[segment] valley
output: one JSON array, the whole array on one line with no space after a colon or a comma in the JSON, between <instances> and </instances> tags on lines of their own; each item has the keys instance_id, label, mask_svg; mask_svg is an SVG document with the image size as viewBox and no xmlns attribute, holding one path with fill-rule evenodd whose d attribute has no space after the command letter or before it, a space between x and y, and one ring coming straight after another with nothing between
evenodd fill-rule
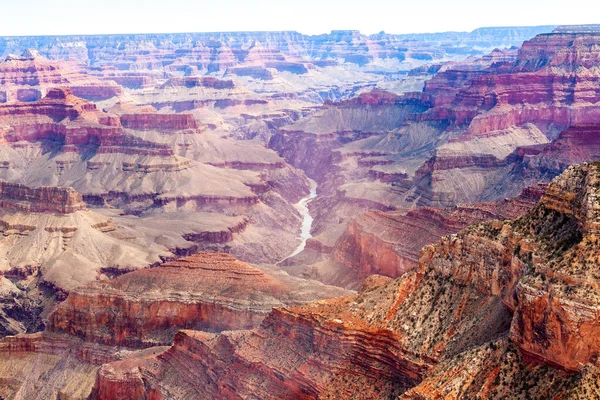
<instances>
[{"instance_id":1,"label":"valley","mask_svg":"<svg viewBox=\"0 0 600 400\"><path fill-rule=\"evenodd\" d=\"M600 25L492 28L429 34L363 34L356 30L309 36L294 31L0 37L0 278L0 398L15 399L501 399L600 399L599 371L600 187Z\"/></svg>"}]
</instances>

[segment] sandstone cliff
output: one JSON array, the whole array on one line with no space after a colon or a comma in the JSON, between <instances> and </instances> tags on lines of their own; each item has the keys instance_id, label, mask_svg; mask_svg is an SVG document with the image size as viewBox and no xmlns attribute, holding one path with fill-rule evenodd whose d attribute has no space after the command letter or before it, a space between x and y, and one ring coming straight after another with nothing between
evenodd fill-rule
<instances>
[{"instance_id":1,"label":"sandstone cliff","mask_svg":"<svg viewBox=\"0 0 600 400\"><path fill-rule=\"evenodd\" d=\"M83 66L71 61L51 61L41 56L37 50L27 48L21 56L9 55L0 65L0 102L33 101L43 98L49 90L55 87L69 87L76 96L82 97L92 100L100 100L122 95L122 88L113 81L102 81L85 73Z\"/></svg>"},{"instance_id":2,"label":"sandstone cliff","mask_svg":"<svg viewBox=\"0 0 600 400\"><path fill-rule=\"evenodd\" d=\"M306 302L326 295L335 296L345 291L314 284L314 289L307 283L280 275L262 271L223 253L202 252L186 258L163 264L155 268L133 272L112 280L81 287L71 292L66 301L60 304L50 318L49 331L65 332L80 337L89 342L138 347L148 347L171 343L174 333L179 329L194 329L215 332L253 328L258 325L273 307Z\"/></svg>"},{"instance_id":3,"label":"sandstone cliff","mask_svg":"<svg viewBox=\"0 0 600 400\"><path fill-rule=\"evenodd\" d=\"M125 397L138 392L168 398L183 396L226 398L247 396L305 398L409 398L416 399L459 398L463 396L538 398L572 398L598 396L594 330L597 326L594 274L598 253L594 245L598 229L597 217L599 165L588 164L571 168L552 183L536 208L517 219L479 223L424 248L418 268L395 280L375 277L368 279L360 294L296 307L276 309L254 330L213 334L182 331L176 337L174 345L162 355L140 358L130 363L117 362L105 365L100 369L94 390L95 398L108 398L124 387L131 388ZM183 377L174 373L183 363L191 373Z\"/></svg>"}]
</instances>

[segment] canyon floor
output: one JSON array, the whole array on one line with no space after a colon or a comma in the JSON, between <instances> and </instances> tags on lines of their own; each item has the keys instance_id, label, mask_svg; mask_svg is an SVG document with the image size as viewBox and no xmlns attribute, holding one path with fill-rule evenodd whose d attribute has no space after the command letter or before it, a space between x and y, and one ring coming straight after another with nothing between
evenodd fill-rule
<instances>
[{"instance_id":1,"label":"canyon floor","mask_svg":"<svg viewBox=\"0 0 600 400\"><path fill-rule=\"evenodd\" d=\"M471 32L400 35L339 31L313 36L290 32L183 33L179 34L0 37L0 285L0 398L13 399L577 399L600 398L600 163L600 25L481 28Z\"/></svg>"}]
</instances>

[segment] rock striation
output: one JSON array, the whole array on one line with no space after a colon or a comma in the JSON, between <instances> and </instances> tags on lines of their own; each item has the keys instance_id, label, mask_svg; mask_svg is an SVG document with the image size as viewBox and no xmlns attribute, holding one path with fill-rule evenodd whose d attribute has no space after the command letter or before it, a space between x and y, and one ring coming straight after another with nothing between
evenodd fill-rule
<instances>
[{"instance_id":1,"label":"rock striation","mask_svg":"<svg viewBox=\"0 0 600 400\"><path fill-rule=\"evenodd\" d=\"M494 51L486 57L444 64L426 84L421 92L411 92L400 95L378 90L358 94L349 100L327 103L319 110L291 125L278 129L268 144L290 163L302 169L319 184L319 198L311 204L314 221L312 234L317 246L331 251L344 231L348 215L374 211L403 210L424 207L447 208L482 202L493 202L516 196L527 187L551 180L571 165L600 159L597 145L599 101L594 89L597 85L597 48L600 38L593 30L574 27L540 35L525 42L519 50Z\"/></svg>"},{"instance_id":2,"label":"rock striation","mask_svg":"<svg viewBox=\"0 0 600 400\"><path fill-rule=\"evenodd\" d=\"M14 184L2 181L0 181L0 208L24 212L35 212L39 213L48 212L54 212L64 214L68 214L87 209L86 205L83 201L82 195L71 188L48 187L34 188L30 188L24 185Z\"/></svg>"},{"instance_id":3,"label":"rock striation","mask_svg":"<svg viewBox=\"0 0 600 400\"><path fill-rule=\"evenodd\" d=\"M479 48L490 51L495 48L518 45L537 34L552 31L552 26L533 27L481 28L470 32L394 35L383 32L373 35L364 35L357 31L333 31L328 34L310 36L291 31L269 32L237 32L203 33L69 36L61 37L4 37L5 45L3 49L4 54L19 53L28 48L36 48L46 57L65 59L73 58L99 67L109 60L118 60L121 69L133 69L151 65L160 66L158 60L178 66L178 59L193 60L199 69L206 68L210 72L219 71L236 64L237 59L242 57L263 58L282 53L289 56L308 56L322 66L335 65L335 61L358 63L381 58L393 58L401 60L408 58L430 60L452 54L470 55L481 54Z\"/></svg>"},{"instance_id":4,"label":"rock striation","mask_svg":"<svg viewBox=\"0 0 600 400\"><path fill-rule=\"evenodd\" d=\"M139 113L137 114L124 114L120 115L120 121L123 127L138 130L146 130L150 129L161 130L189 130L193 131L198 129L199 125L197 120L190 114L169 114L147 113Z\"/></svg>"},{"instance_id":5,"label":"rock striation","mask_svg":"<svg viewBox=\"0 0 600 400\"><path fill-rule=\"evenodd\" d=\"M552 182L534 209L518 219L478 223L423 249L418 268L396 279L371 277L359 294L299 306L274 309L257 329L217 333L179 331L172 347L162 354L139 358L132 362L107 363L100 369L93 393L98 398L109 398L119 388L130 388L125 397L138 393L166 398L207 395L212 398L228 398L233 395L242 396L312 398L452 398L466 393L498 399L518 393L527 398L597 396L597 370L595 354L595 269L599 252L594 246L597 234L597 195L600 167L596 164L586 164L568 170ZM181 365L186 365L187 375L176 374Z\"/></svg>"},{"instance_id":6,"label":"rock striation","mask_svg":"<svg viewBox=\"0 0 600 400\"><path fill-rule=\"evenodd\" d=\"M127 398L144 395L146 389L140 385L138 363L170 349L157 344L170 344L182 335L176 331L186 326L210 331L255 326L269 313L270 307L305 303L327 296L344 296L351 292L314 282L292 278L277 271L255 268L223 253L203 252L190 257L170 262L158 267L124 275L114 280L94 283L72 291L68 299L51 314L48 331L40 333L7 337L0 340L0 376L10 384L0 385L3 395L12 396L19 393L33 399L42 399L60 395L76 399L99 398ZM188 331L198 335L214 335L204 331ZM38 388L36 383L49 380L43 388ZM79 308L84 302L90 308ZM117 362L118 368L113 367L113 362Z\"/></svg>"},{"instance_id":7,"label":"rock striation","mask_svg":"<svg viewBox=\"0 0 600 400\"><path fill-rule=\"evenodd\" d=\"M522 216L537 204L545 189L541 186L528 188L518 197L490 203L477 203L470 205L462 205L447 209L439 209L426 207L406 212L393 212L375 211L369 212L349 222L344 233L335 244L332 256L333 262L343 264L347 269L347 274L353 276L358 282L374 274L395 278L418 266L420 249L436 242L444 236L457 232L475 223L495 219L512 219Z\"/></svg>"},{"instance_id":8,"label":"rock striation","mask_svg":"<svg viewBox=\"0 0 600 400\"><path fill-rule=\"evenodd\" d=\"M55 87L68 87L77 96L92 100L101 100L111 98L122 94L122 87L113 81L102 81L85 73L82 66L72 61L59 61L49 60L41 56L37 50L27 48L21 56L8 55L4 61L0 63L0 102L33 101L43 98L49 90Z\"/></svg>"},{"instance_id":9,"label":"rock striation","mask_svg":"<svg viewBox=\"0 0 600 400\"><path fill-rule=\"evenodd\" d=\"M260 270L223 253L201 252L188 257L163 264L155 268L133 272L109 281L96 283L73 290L66 301L60 304L50 317L49 331L64 332L80 337L88 342L135 347L147 347L170 344L176 331L180 329L193 329L214 332L229 330L248 329L258 325L273 307L304 302L326 295L338 295L344 291L319 285L320 293L312 290L308 284Z\"/></svg>"}]
</instances>

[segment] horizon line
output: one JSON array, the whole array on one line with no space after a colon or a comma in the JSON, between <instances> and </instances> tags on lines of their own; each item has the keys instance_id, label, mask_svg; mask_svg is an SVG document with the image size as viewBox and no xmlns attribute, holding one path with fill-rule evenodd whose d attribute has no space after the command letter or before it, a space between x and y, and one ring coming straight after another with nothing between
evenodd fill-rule
<instances>
[{"instance_id":1,"label":"horizon line","mask_svg":"<svg viewBox=\"0 0 600 400\"><path fill-rule=\"evenodd\" d=\"M311 37L315 36L330 35L336 32L357 32L366 36L372 36L382 34L386 34L396 36L423 35L428 35L452 33L472 33L478 30L485 29L531 28L560 27L591 26L600 24L543 24L541 25L509 25L483 26L469 30L462 31L458 30L433 31L421 32L395 33L385 32L385 30L376 33L368 34L363 33L358 29L333 29L328 32L313 34L306 34L296 30L244 30L206 31L154 32L108 33L86 33L82 34L78 33L58 34L37 34L0 35L0 38L49 37L62 37L85 36L89 37L98 36L115 36L138 35L160 35L171 34L175 35L196 34L216 34L239 33L294 33Z\"/></svg>"}]
</instances>

